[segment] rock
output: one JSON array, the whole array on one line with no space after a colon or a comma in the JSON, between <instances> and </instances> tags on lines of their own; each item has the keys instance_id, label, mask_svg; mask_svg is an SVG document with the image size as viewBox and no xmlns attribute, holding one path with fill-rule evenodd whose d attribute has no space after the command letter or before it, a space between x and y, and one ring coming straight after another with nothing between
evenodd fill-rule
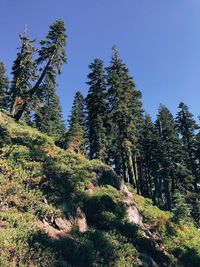
<instances>
[{"instance_id":1,"label":"rock","mask_svg":"<svg viewBox=\"0 0 200 267\"><path fill-rule=\"evenodd\" d=\"M65 217L65 222L67 222L67 221L73 226L78 228L80 232L84 232L88 230L88 227L85 214L82 212L80 208L75 205L71 202L63 201L62 205L61 203L61 207L63 214L64 219Z\"/></svg>"},{"instance_id":2,"label":"rock","mask_svg":"<svg viewBox=\"0 0 200 267\"><path fill-rule=\"evenodd\" d=\"M43 196L43 200L45 204L48 204L48 202L46 198L44 197Z\"/></svg>"},{"instance_id":3,"label":"rock","mask_svg":"<svg viewBox=\"0 0 200 267\"><path fill-rule=\"evenodd\" d=\"M60 218L56 218L54 221L54 223L59 230L62 230L68 233L69 232L71 231L72 227L72 223L68 220Z\"/></svg>"},{"instance_id":4,"label":"rock","mask_svg":"<svg viewBox=\"0 0 200 267\"><path fill-rule=\"evenodd\" d=\"M123 184L124 184L123 179L114 172L113 169L112 169L107 166L102 165L102 166L98 168L97 172L98 176L94 179L92 180L98 185L110 185L119 190L120 190Z\"/></svg>"},{"instance_id":5,"label":"rock","mask_svg":"<svg viewBox=\"0 0 200 267\"><path fill-rule=\"evenodd\" d=\"M46 222L38 221L36 224L39 228L44 230L51 238L56 239L68 237L69 235L66 231L62 230L59 230L57 229L53 226L52 226Z\"/></svg>"},{"instance_id":6,"label":"rock","mask_svg":"<svg viewBox=\"0 0 200 267\"><path fill-rule=\"evenodd\" d=\"M136 224L140 226L143 226L142 217L138 210L134 204L133 200L133 196L131 192L130 192L125 184L123 184L120 191L122 192L123 196L124 196L123 201L125 205L125 209L128 217L129 222L132 223Z\"/></svg>"},{"instance_id":7,"label":"rock","mask_svg":"<svg viewBox=\"0 0 200 267\"><path fill-rule=\"evenodd\" d=\"M122 184L121 188L120 189L121 192L123 193L125 201L129 203L133 201L133 196L131 192L130 192L125 184Z\"/></svg>"},{"instance_id":8,"label":"rock","mask_svg":"<svg viewBox=\"0 0 200 267\"><path fill-rule=\"evenodd\" d=\"M143 224L142 220L142 216L140 214L138 210L134 205L131 205L126 207L126 211L128 218L129 222L132 223L136 224L140 226L144 225Z\"/></svg>"},{"instance_id":9,"label":"rock","mask_svg":"<svg viewBox=\"0 0 200 267\"><path fill-rule=\"evenodd\" d=\"M75 224L78 228L80 232L84 232L88 230L88 228L85 214L79 209L81 208L77 208L77 215L75 219Z\"/></svg>"}]
</instances>

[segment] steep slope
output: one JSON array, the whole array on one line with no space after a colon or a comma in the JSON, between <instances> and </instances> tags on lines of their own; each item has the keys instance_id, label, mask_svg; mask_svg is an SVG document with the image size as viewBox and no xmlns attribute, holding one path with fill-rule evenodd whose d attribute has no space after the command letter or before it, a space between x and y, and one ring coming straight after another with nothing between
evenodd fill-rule
<instances>
[{"instance_id":1,"label":"steep slope","mask_svg":"<svg viewBox=\"0 0 200 267\"><path fill-rule=\"evenodd\" d=\"M200 232L191 225L179 225L174 223L172 214L160 210L152 205L151 201L135 194L131 188L126 186L110 167L102 164L98 161L88 161L83 157L56 147L52 139L23 123L16 123L5 113L0 112L0 266L4 267L11 266L72 266L76 267L105 266L127 267L136 266L183 266L187 267L200 266Z\"/></svg>"}]
</instances>

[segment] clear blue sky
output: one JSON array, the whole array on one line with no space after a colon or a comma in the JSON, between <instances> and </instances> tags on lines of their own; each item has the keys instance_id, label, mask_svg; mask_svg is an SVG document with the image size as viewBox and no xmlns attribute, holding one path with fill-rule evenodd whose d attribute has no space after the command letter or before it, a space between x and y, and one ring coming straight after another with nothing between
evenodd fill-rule
<instances>
[{"instance_id":1,"label":"clear blue sky","mask_svg":"<svg viewBox=\"0 0 200 267\"><path fill-rule=\"evenodd\" d=\"M63 109L64 118L67 119L75 91L79 90L86 96L87 90L87 84L88 64L96 57L102 58L107 66L109 63L112 45L117 44L120 50L120 55L128 66L138 88L142 91L145 110L155 118L155 114L160 103L164 104L175 114L177 110L177 106L181 100L189 105L190 109L196 116L200 115L200 0L194 0L69 0L0 0L0 59L5 63L9 73L19 45L18 34L23 32L24 25L28 24L28 34L31 38L42 39L48 31L48 26L58 18L62 18L66 23L68 38L67 52L68 58L68 64L64 66L62 75L59 79L59 93Z\"/></svg>"}]
</instances>

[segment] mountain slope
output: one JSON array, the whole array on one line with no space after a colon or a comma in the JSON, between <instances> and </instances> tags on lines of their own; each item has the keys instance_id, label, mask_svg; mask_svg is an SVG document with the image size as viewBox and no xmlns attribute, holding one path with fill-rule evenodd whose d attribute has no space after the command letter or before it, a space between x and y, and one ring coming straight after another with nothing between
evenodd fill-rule
<instances>
[{"instance_id":1,"label":"mountain slope","mask_svg":"<svg viewBox=\"0 0 200 267\"><path fill-rule=\"evenodd\" d=\"M151 201L135 194L131 188L126 186L120 178L115 174L111 168L97 161L88 161L84 157L67 150L63 150L56 146L51 138L22 123L15 123L6 113L0 112L0 266L73 266L77 267L102 266L184 266L188 267L200 266L200 232L190 223L186 225L179 225L174 223L172 214L163 211L152 205Z\"/></svg>"}]
</instances>

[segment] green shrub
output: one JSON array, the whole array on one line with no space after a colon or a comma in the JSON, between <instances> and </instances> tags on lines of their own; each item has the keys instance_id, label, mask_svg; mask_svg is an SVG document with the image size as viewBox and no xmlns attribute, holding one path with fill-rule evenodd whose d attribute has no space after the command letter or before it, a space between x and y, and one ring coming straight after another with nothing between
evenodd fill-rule
<instances>
[{"instance_id":1,"label":"green shrub","mask_svg":"<svg viewBox=\"0 0 200 267\"><path fill-rule=\"evenodd\" d=\"M122 202L122 197L119 191L110 186L105 186L100 188L97 192L85 195L84 205L83 209L86 214L88 221L89 224L98 226L99 227L108 228L113 227L113 223L118 220L122 220L123 219L125 215L125 211L124 206Z\"/></svg>"},{"instance_id":2,"label":"green shrub","mask_svg":"<svg viewBox=\"0 0 200 267\"><path fill-rule=\"evenodd\" d=\"M6 144L10 144L11 142L11 140L10 135L8 130L5 126L1 125L0 126L0 147L2 147Z\"/></svg>"},{"instance_id":3,"label":"green shrub","mask_svg":"<svg viewBox=\"0 0 200 267\"><path fill-rule=\"evenodd\" d=\"M136 266L134 263L138 255L137 251L132 244L128 243L127 239L121 235L111 232L96 231L88 232L82 234L78 233L74 233L74 237L79 242L75 249L75 255L78 255L78 258L71 259L72 263L73 263L77 266L109 266L123 267Z\"/></svg>"}]
</instances>

